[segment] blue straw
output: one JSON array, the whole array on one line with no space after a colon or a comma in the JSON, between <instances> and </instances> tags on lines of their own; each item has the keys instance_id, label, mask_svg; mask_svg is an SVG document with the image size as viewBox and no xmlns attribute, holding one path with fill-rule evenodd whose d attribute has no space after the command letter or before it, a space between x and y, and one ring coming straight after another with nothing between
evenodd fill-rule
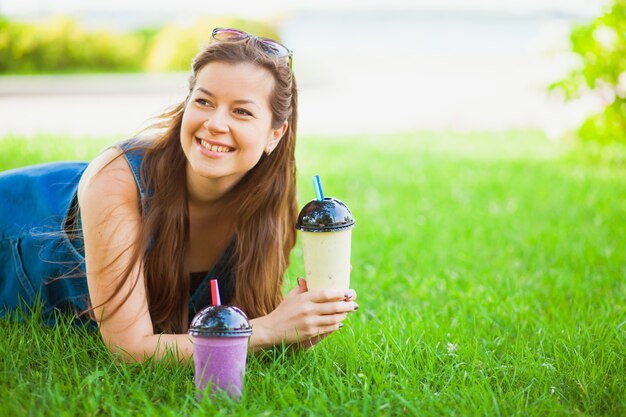
<instances>
[{"instance_id":1,"label":"blue straw","mask_svg":"<svg viewBox=\"0 0 626 417\"><path fill-rule=\"evenodd\" d=\"M314 177L313 175L313 184L316 196L316 200L319 201L323 201L324 199L324 195L322 189L322 187L319 175L315 175Z\"/></svg>"}]
</instances>

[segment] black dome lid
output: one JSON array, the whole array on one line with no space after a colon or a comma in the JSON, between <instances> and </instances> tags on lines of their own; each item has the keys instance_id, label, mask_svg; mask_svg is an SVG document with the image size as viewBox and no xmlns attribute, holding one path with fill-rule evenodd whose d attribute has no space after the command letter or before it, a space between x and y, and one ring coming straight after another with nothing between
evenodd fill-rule
<instances>
[{"instance_id":1,"label":"black dome lid","mask_svg":"<svg viewBox=\"0 0 626 417\"><path fill-rule=\"evenodd\" d=\"M218 306L210 305L198 312L193 319L189 328L189 333L193 336L223 336L227 337L250 336L252 333L252 328L244 312L237 307L224 305Z\"/></svg>"},{"instance_id":2,"label":"black dome lid","mask_svg":"<svg viewBox=\"0 0 626 417\"><path fill-rule=\"evenodd\" d=\"M345 204L339 200L331 197L327 197L322 201L312 200L303 207L299 214L296 226L297 229L308 232L330 232L350 229L356 224L351 212Z\"/></svg>"}]
</instances>

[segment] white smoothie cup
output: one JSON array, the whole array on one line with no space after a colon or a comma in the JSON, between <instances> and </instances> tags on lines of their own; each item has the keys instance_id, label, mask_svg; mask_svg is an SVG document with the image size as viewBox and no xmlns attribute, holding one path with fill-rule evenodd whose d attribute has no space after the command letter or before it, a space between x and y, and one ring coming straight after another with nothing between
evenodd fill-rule
<instances>
[{"instance_id":1,"label":"white smoothie cup","mask_svg":"<svg viewBox=\"0 0 626 417\"><path fill-rule=\"evenodd\" d=\"M300 212L296 226L301 232L302 247L307 285L309 290L328 289L348 290L350 286L351 229L355 226L355 221L348 207L339 200L331 197L327 197L320 200L313 200L306 204Z\"/></svg>"}]
</instances>

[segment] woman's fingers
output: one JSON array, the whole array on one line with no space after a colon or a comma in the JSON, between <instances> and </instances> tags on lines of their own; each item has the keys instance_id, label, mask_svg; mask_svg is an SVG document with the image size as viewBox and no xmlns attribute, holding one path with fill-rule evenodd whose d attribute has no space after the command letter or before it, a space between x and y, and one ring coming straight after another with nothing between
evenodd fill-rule
<instances>
[{"instance_id":1,"label":"woman's fingers","mask_svg":"<svg viewBox=\"0 0 626 417\"><path fill-rule=\"evenodd\" d=\"M329 289L324 290L307 291L307 296L309 300L318 303L324 303L334 301L352 301L356 300L357 296L356 292L353 290L346 290L348 291Z\"/></svg>"},{"instance_id":2,"label":"woman's fingers","mask_svg":"<svg viewBox=\"0 0 626 417\"><path fill-rule=\"evenodd\" d=\"M295 347L307 349L315 345L328 336L334 331L335 331L340 327L338 326L331 326L334 328L324 333L322 335L322 333L298 344L294 345Z\"/></svg>"},{"instance_id":3,"label":"woman's fingers","mask_svg":"<svg viewBox=\"0 0 626 417\"><path fill-rule=\"evenodd\" d=\"M320 328L320 337L323 338L327 336L331 333L337 331L343 327L343 323L339 322L331 325L325 326Z\"/></svg>"},{"instance_id":4,"label":"woman's fingers","mask_svg":"<svg viewBox=\"0 0 626 417\"><path fill-rule=\"evenodd\" d=\"M352 289L345 291L329 289L327 290L322 290L312 291L309 295L311 301L316 302L323 302L337 300L343 300L348 301L355 300L357 297L356 291ZM297 280L297 287L291 292L297 292L301 293L308 292L307 282L304 278L298 277ZM297 289L299 291L294 291Z\"/></svg>"},{"instance_id":5,"label":"woman's fingers","mask_svg":"<svg viewBox=\"0 0 626 417\"><path fill-rule=\"evenodd\" d=\"M355 311L359 308L357 303L352 301L341 301L337 302L318 303L316 306L316 312L321 315L328 315L340 313L347 313Z\"/></svg>"},{"instance_id":6,"label":"woman's fingers","mask_svg":"<svg viewBox=\"0 0 626 417\"><path fill-rule=\"evenodd\" d=\"M338 313L336 314L331 314L319 316L317 320L317 326L320 333L325 333L328 327L331 327L333 331L339 329L334 327L339 325L346 318L348 313Z\"/></svg>"},{"instance_id":7,"label":"woman's fingers","mask_svg":"<svg viewBox=\"0 0 626 417\"><path fill-rule=\"evenodd\" d=\"M318 303L322 303L332 301L336 301L345 300L347 292L343 290L333 289L325 289L321 290L308 291L307 293L309 300Z\"/></svg>"},{"instance_id":8,"label":"woman's fingers","mask_svg":"<svg viewBox=\"0 0 626 417\"><path fill-rule=\"evenodd\" d=\"M306 340L300 342L299 345L305 348L309 348L313 346L328 336L332 333L340 329L344 325L341 323L336 323L331 325L320 327L316 335Z\"/></svg>"},{"instance_id":9,"label":"woman's fingers","mask_svg":"<svg viewBox=\"0 0 626 417\"><path fill-rule=\"evenodd\" d=\"M303 278L297 278L297 281L298 287L302 293L308 291L307 283L305 279Z\"/></svg>"},{"instance_id":10,"label":"woman's fingers","mask_svg":"<svg viewBox=\"0 0 626 417\"><path fill-rule=\"evenodd\" d=\"M326 333L338 330L341 326L341 322L346 319L348 313L337 313L335 314L309 316L308 320L307 318L300 329L296 330L301 341Z\"/></svg>"},{"instance_id":11,"label":"woman's fingers","mask_svg":"<svg viewBox=\"0 0 626 417\"><path fill-rule=\"evenodd\" d=\"M340 313L348 313L358 310L359 307L357 303L353 301L356 297L356 293L352 290L347 293L341 290L326 289L326 290L309 291L301 295L309 299L307 300L314 304L310 307L309 313L322 315L326 315Z\"/></svg>"}]
</instances>

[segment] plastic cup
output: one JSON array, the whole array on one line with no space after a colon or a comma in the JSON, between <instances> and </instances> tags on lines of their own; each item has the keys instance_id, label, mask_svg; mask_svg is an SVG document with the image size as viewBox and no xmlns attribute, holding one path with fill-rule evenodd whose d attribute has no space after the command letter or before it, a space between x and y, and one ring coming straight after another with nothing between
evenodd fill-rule
<instances>
[{"instance_id":1,"label":"plastic cup","mask_svg":"<svg viewBox=\"0 0 626 417\"><path fill-rule=\"evenodd\" d=\"M195 376L195 384L200 391L199 398L208 391L212 394L225 391L231 398L239 398L242 392L246 368L249 336L253 333L245 313L235 306L207 306L195 316L190 326L189 334L193 336Z\"/></svg>"},{"instance_id":2,"label":"plastic cup","mask_svg":"<svg viewBox=\"0 0 626 417\"><path fill-rule=\"evenodd\" d=\"M356 223L348 207L340 200L330 197L326 197L322 201L313 200L306 204L300 212L296 226L301 232L301 237L307 286L309 290L328 289L348 290L350 286L350 278L351 232Z\"/></svg>"}]
</instances>

